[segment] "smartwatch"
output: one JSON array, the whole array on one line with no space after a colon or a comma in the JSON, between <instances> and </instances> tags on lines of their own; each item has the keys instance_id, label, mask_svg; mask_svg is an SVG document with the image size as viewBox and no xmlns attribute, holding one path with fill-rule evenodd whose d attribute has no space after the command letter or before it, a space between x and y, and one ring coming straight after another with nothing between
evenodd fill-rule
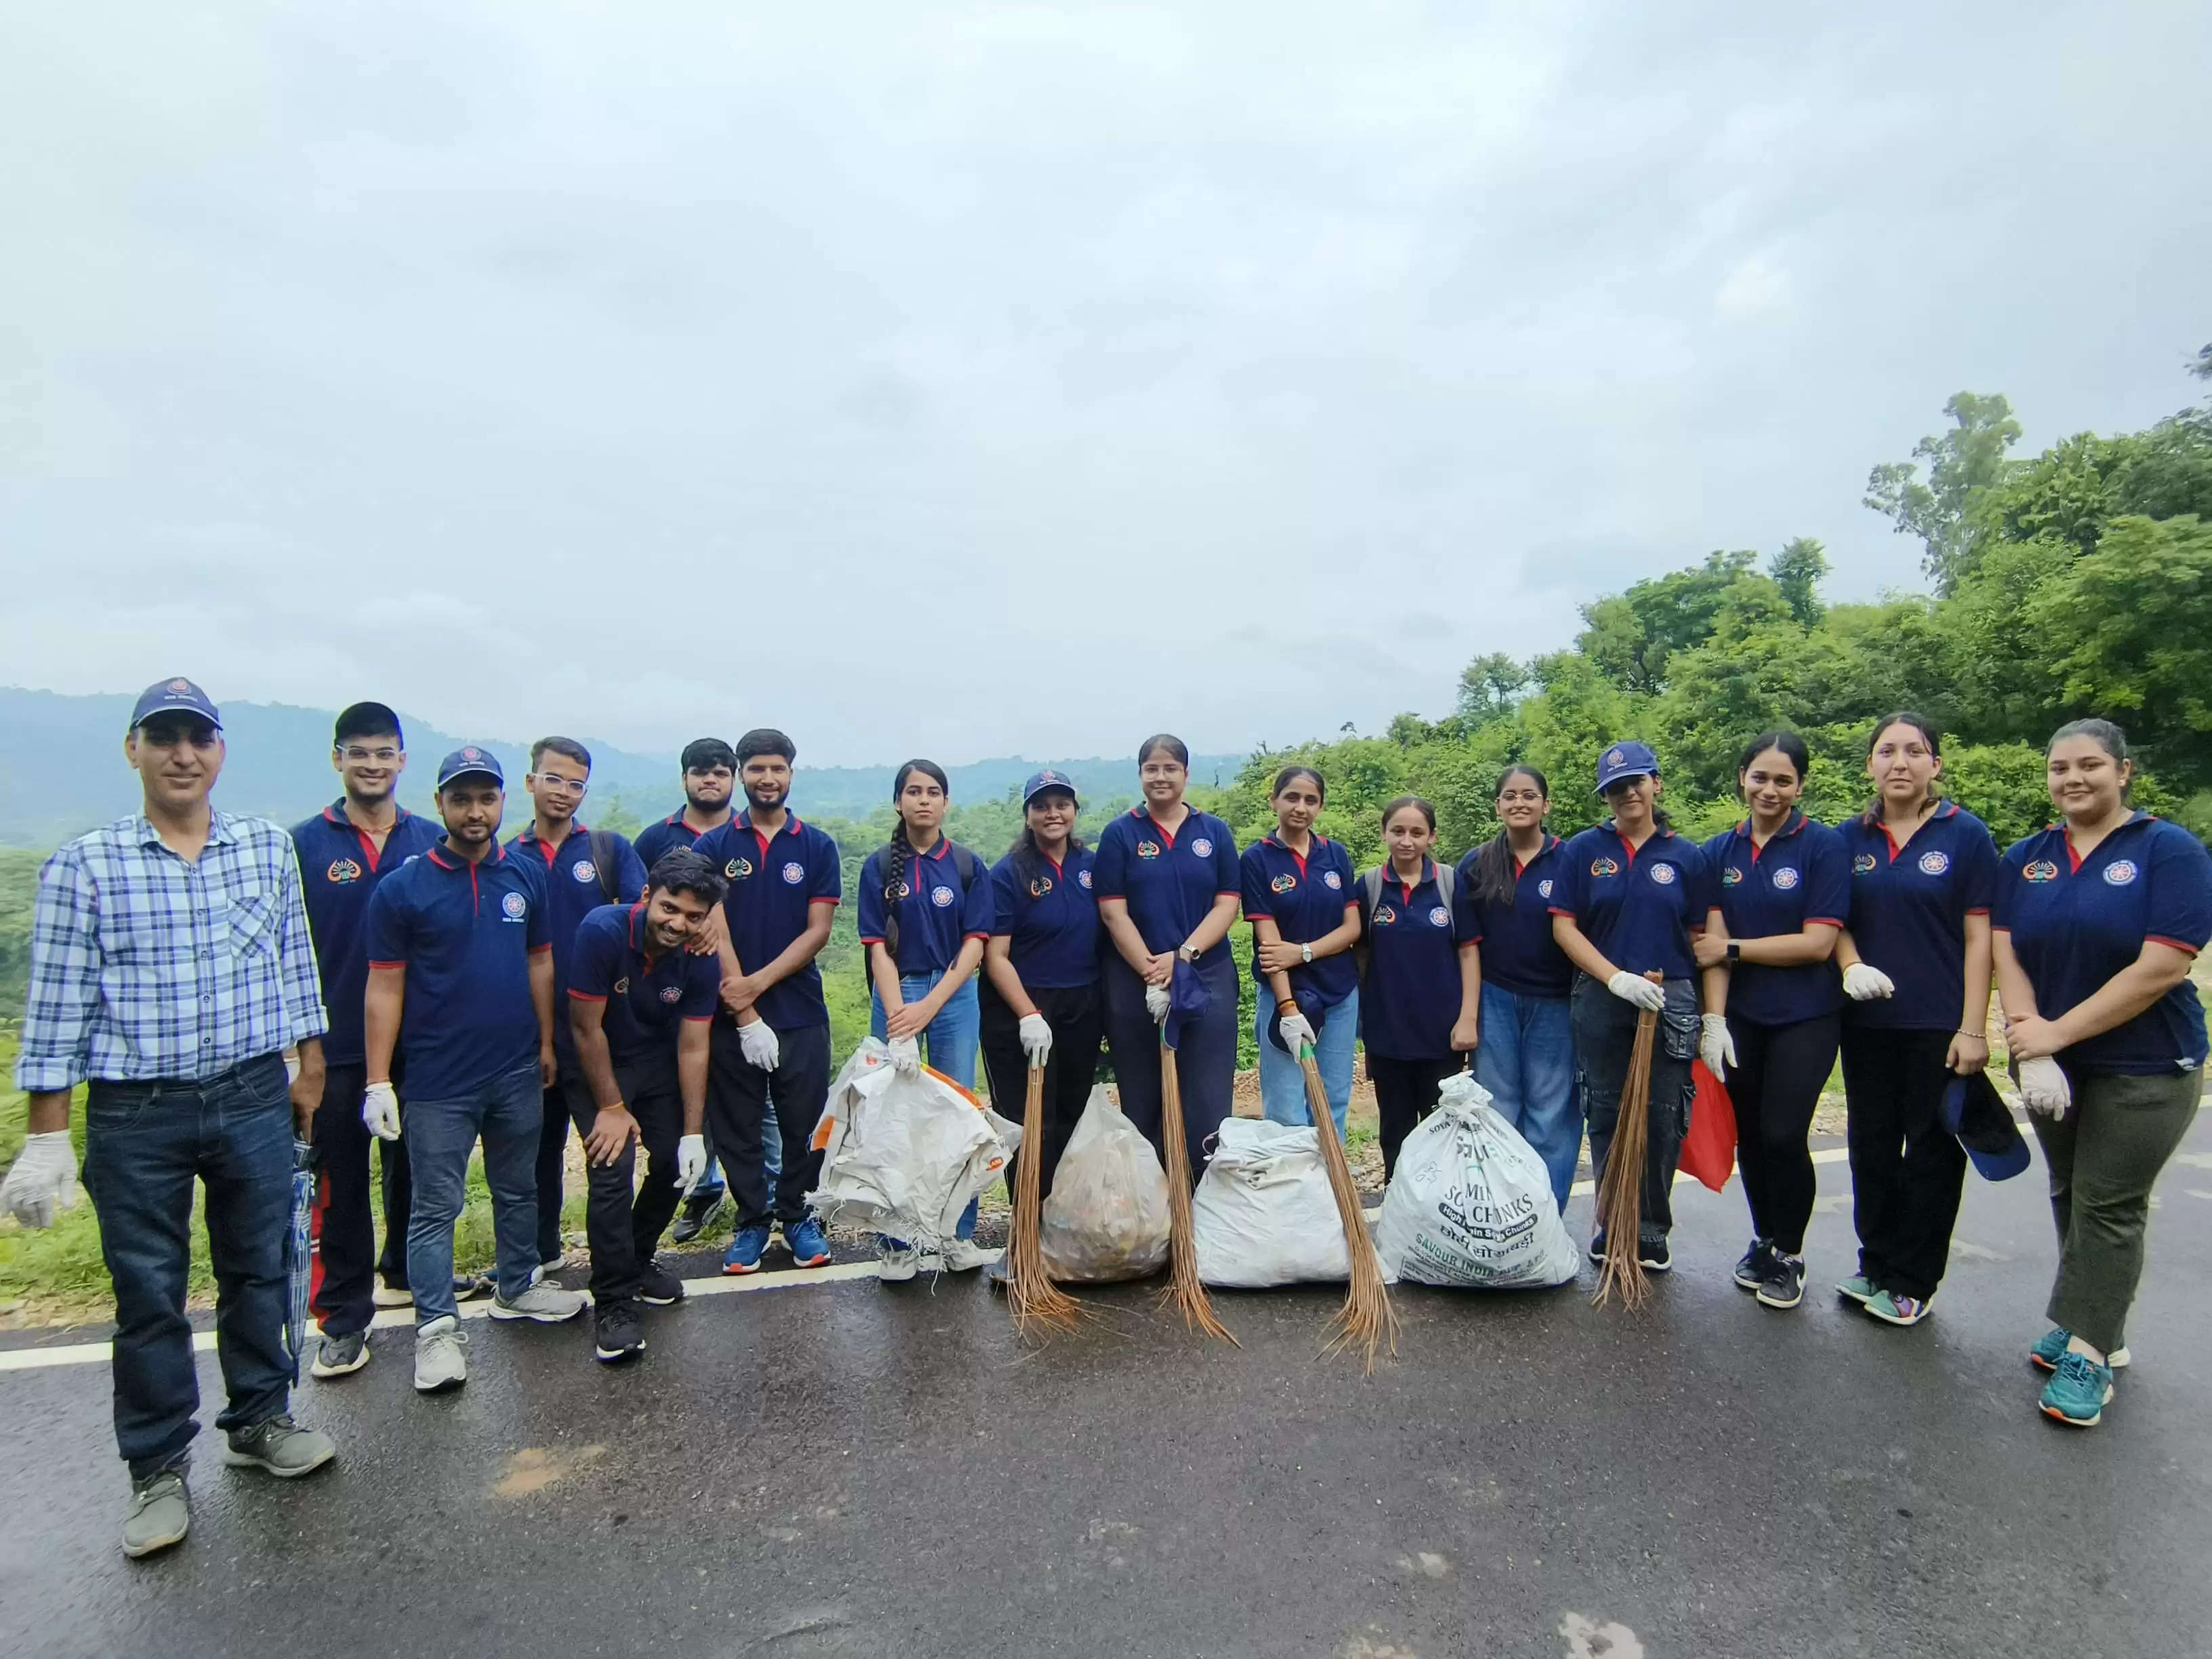
<instances>
[{"instance_id":1,"label":"smartwatch","mask_svg":"<svg viewBox=\"0 0 2212 1659\"><path fill-rule=\"evenodd\" d=\"M1731 939L1726 945L1726 958L1730 963L1741 961L1741 948L1740 942Z\"/></svg>"},{"instance_id":2,"label":"smartwatch","mask_svg":"<svg viewBox=\"0 0 2212 1659\"><path fill-rule=\"evenodd\" d=\"M1310 943L1302 944L1302 963L1310 965L1314 959Z\"/></svg>"}]
</instances>

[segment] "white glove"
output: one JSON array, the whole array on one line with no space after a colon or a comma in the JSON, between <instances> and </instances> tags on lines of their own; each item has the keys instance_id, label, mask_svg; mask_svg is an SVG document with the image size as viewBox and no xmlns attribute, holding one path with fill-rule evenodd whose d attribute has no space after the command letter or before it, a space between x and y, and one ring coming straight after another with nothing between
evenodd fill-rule
<instances>
[{"instance_id":1,"label":"white glove","mask_svg":"<svg viewBox=\"0 0 2212 1659\"><path fill-rule=\"evenodd\" d=\"M1856 1001L1887 999L1893 995L1895 986L1890 976L1863 962L1853 963L1844 969L1842 978L1843 988L1847 996Z\"/></svg>"},{"instance_id":2,"label":"white glove","mask_svg":"<svg viewBox=\"0 0 2212 1659\"><path fill-rule=\"evenodd\" d=\"M1034 1012L1020 1018L1018 1024L1019 1040L1030 1067L1041 1066L1045 1064L1052 1047L1053 1036L1050 1026L1041 1014Z\"/></svg>"},{"instance_id":3,"label":"white glove","mask_svg":"<svg viewBox=\"0 0 2212 1659\"><path fill-rule=\"evenodd\" d=\"M1662 986L1641 975L1621 970L1614 973L1607 982L1607 988L1611 994L1638 1008L1656 1012L1663 1010L1665 1000Z\"/></svg>"},{"instance_id":4,"label":"white glove","mask_svg":"<svg viewBox=\"0 0 2212 1659\"><path fill-rule=\"evenodd\" d=\"M703 1176L708 1163L703 1134L686 1134L680 1138L678 1151L678 1169L676 1183L687 1197Z\"/></svg>"},{"instance_id":5,"label":"white glove","mask_svg":"<svg viewBox=\"0 0 2212 1659\"><path fill-rule=\"evenodd\" d=\"M738 1030L742 1055L746 1062L758 1069L773 1072L778 1067L780 1054L780 1042L773 1028L763 1018L738 1025Z\"/></svg>"},{"instance_id":6,"label":"white glove","mask_svg":"<svg viewBox=\"0 0 2212 1659\"><path fill-rule=\"evenodd\" d=\"M891 1038L887 1045L891 1061L898 1072L910 1075L917 1073L921 1068L920 1044L916 1036Z\"/></svg>"},{"instance_id":7,"label":"white glove","mask_svg":"<svg viewBox=\"0 0 2212 1659\"><path fill-rule=\"evenodd\" d=\"M2054 1122L2063 1119L2071 1103L2070 1083L2057 1060L2047 1056L2023 1060L2019 1066L2019 1085L2022 1103L2031 1114L2051 1118Z\"/></svg>"},{"instance_id":8,"label":"white glove","mask_svg":"<svg viewBox=\"0 0 2212 1659\"><path fill-rule=\"evenodd\" d=\"M1725 1069L1734 1069L1737 1064L1736 1054L1724 1014L1707 1012L1701 1015L1699 1054L1706 1067L1717 1079L1725 1076Z\"/></svg>"},{"instance_id":9,"label":"white glove","mask_svg":"<svg viewBox=\"0 0 2212 1659\"><path fill-rule=\"evenodd\" d=\"M1302 1045L1310 1046L1316 1042L1316 1033L1303 1012L1294 1012L1279 1018L1278 1030L1285 1046L1292 1055L1297 1057Z\"/></svg>"},{"instance_id":10,"label":"white glove","mask_svg":"<svg viewBox=\"0 0 2212 1659\"><path fill-rule=\"evenodd\" d=\"M1171 1004L1170 991L1165 987L1146 986L1145 999L1147 1013L1156 1024L1164 1023L1169 1013Z\"/></svg>"},{"instance_id":11,"label":"white glove","mask_svg":"<svg viewBox=\"0 0 2212 1659\"><path fill-rule=\"evenodd\" d=\"M386 1141L398 1140L402 1136L398 1100L392 1085L387 1081L368 1084L365 1089L362 1110L362 1122L374 1136Z\"/></svg>"},{"instance_id":12,"label":"white glove","mask_svg":"<svg viewBox=\"0 0 2212 1659\"><path fill-rule=\"evenodd\" d=\"M27 1134L21 1152L0 1188L0 1208L12 1213L24 1228L45 1229L52 1224L56 1206L65 1210L76 1207L77 1166L70 1132L65 1129Z\"/></svg>"}]
</instances>

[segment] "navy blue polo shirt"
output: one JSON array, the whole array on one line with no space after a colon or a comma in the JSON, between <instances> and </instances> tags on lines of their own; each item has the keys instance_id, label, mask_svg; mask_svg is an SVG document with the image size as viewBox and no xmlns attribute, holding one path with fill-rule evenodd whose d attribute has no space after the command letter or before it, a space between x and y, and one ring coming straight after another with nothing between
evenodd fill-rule
<instances>
[{"instance_id":1,"label":"navy blue polo shirt","mask_svg":"<svg viewBox=\"0 0 2212 1659\"><path fill-rule=\"evenodd\" d=\"M1729 938L1745 939L1800 933L1806 926L1819 923L1844 927L1850 897L1850 859L1836 831L1794 811L1763 848L1754 844L1747 819L1704 844L1719 889L1720 907ZM1840 1009L1844 1000L1838 972L1832 957L1821 963L1781 967L1739 961L1730 966L1727 1011L1730 1017L1775 1026L1825 1016Z\"/></svg>"},{"instance_id":2,"label":"navy blue polo shirt","mask_svg":"<svg viewBox=\"0 0 2212 1659\"><path fill-rule=\"evenodd\" d=\"M1572 916L1589 941L1620 970L1639 974L1656 969L1670 980L1692 977L1696 971L1688 935L1704 929L1717 892L1702 847L1669 830L1656 830L1640 850L1630 847L1610 820L1575 835L1560 852L1562 868L1549 908L1553 914Z\"/></svg>"},{"instance_id":3,"label":"navy blue polo shirt","mask_svg":"<svg viewBox=\"0 0 2212 1659\"><path fill-rule=\"evenodd\" d=\"M682 809L666 817L644 827L635 840L635 852L642 867L648 872L659 858L672 849L695 848L702 832L693 830L685 820Z\"/></svg>"},{"instance_id":4,"label":"navy blue polo shirt","mask_svg":"<svg viewBox=\"0 0 2212 1659\"><path fill-rule=\"evenodd\" d=\"M1384 865L1379 896L1372 914L1363 918L1363 940L1369 956L1359 1004L1359 1032L1369 1053L1388 1059L1443 1060L1453 1054L1449 1037L1461 1008L1460 947L1483 938L1464 878L1457 882L1452 905L1443 904L1433 861L1425 858L1419 878L1409 885Z\"/></svg>"},{"instance_id":5,"label":"navy blue polo shirt","mask_svg":"<svg viewBox=\"0 0 2212 1659\"><path fill-rule=\"evenodd\" d=\"M435 822L401 809L381 848L349 822L343 799L290 830L300 866L305 902L316 951L329 1030L322 1042L326 1065L361 1065L364 1060L363 1019L368 962L362 933L369 901L383 878L439 842L442 833Z\"/></svg>"},{"instance_id":6,"label":"navy blue polo shirt","mask_svg":"<svg viewBox=\"0 0 2212 1659\"><path fill-rule=\"evenodd\" d=\"M1156 955L1177 951L1222 895L1242 896L1242 878L1234 838L1222 819L1193 808L1172 836L1140 806L1109 822L1101 833L1093 870L1098 899L1121 899L1147 950Z\"/></svg>"},{"instance_id":7,"label":"navy blue polo shirt","mask_svg":"<svg viewBox=\"0 0 2212 1659\"><path fill-rule=\"evenodd\" d=\"M1516 995L1563 1000L1571 994L1575 969L1558 944L1553 927L1551 906L1562 878L1564 842L1547 834L1543 847L1524 865L1516 859L1516 884L1513 903L1486 902L1477 898L1479 847L1465 854L1457 867L1458 885L1468 896L1482 945L1483 983Z\"/></svg>"},{"instance_id":8,"label":"navy blue polo shirt","mask_svg":"<svg viewBox=\"0 0 2212 1659\"><path fill-rule=\"evenodd\" d=\"M590 911L577 930L568 998L605 1004L603 1024L612 1063L621 1066L657 1054L672 1057L681 1022L711 1022L719 1006L720 958L680 949L652 956L642 902L625 906L606 905Z\"/></svg>"},{"instance_id":9,"label":"navy blue polo shirt","mask_svg":"<svg viewBox=\"0 0 2212 1659\"><path fill-rule=\"evenodd\" d=\"M535 1063L539 1049L539 1027L528 981L530 957L551 947L544 869L495 846L478 864L460 858L441 843L399 867L379 884L367 911L364 946L369 968L404 967L405 978L399 1046L411 1099L437 1101L460 1098L493 1079Z\"/></svg>"},{"instance_id":10,"label":"navy blue polo shirt","mask_svg":"<svg viewBox=\"0 0 2212 1659\"><path fill-rule=\"evenodd\" d=\"M897 878L895 898L886 895L885 848L870 854L861 872L857 917L860 940L864 946L884 942L890 903L896 903L900 935L895 963L902 975L921 975L949 969L968 939L989 939L995 920L994 889L990 872L978 864L975 878L963 895L957 863L951 856L952 843L942 836L928 853L910 857Z\"/></svg>"},{"instance_id":11,"label":"navy blue polo shirt","mask_svg":"<svg viewBox=\"0 0 2212 1659\"><path fill-rule=\"evenodd\" d=\"M1290 944L1305 944L1320 939L1345 924L1346 905L1357 905L1356 873L1342 845L1312 832L1307 855L1300 856L1269 834L1244 850L1240 864L1243 912L1247 922L1263 917L1274 921L1280 939ZM1358 988L1358 966L1349 952L1340 952L1287 970L1292 990L1308 989L1323 1007L1334 1007ZM1264 988L1268 981L1257 960L1256 930L1253 977Z\"/></svg>"},{"instance_id":12,"label":"navy blue polo shirt","mask_svg":"<svg viewBox=\"0 0 2212 1659\"><path fill-rule=\"evenodd\" d=\"M728 885L723 906L728 933L740 966L748 975L769 965L805 932L814 904L836 905L842 899L842 866L838 844L829 834L787 812L781 829L771 836L752 826L749 811L698 836L692 848L720 872ZM754 1004L762 1018L780 1032L818 1027L829 1023L817 960L812 960L762 994Z\"/></svg>"},{"instance_id":13,"label":"navy blue polo shirt","mask_svg":"<svg viewBox=\"0 0 2212 1659\"><path fill-rule=\"evenodd\" d=\"M2039 1015L2054 1020L2083 1002L2137 958L2146 940L2166 944L2196 955L2212 937L2212 857L2193 834L2139 811L2083 857L2076 856L2064 827L2055 826L2015 842L2002 858L1992 911L1993 929L2008 933L2013 951L2033 988ZM2164 1074L2203 1065L2208 1050L2204 1013L2195 986L2186 978L2132 1020L2062 1051L2067 1064L2091 1073Z\"/></svg>"},{"instance_id":14,"label":"navy blue polo shirt","mask_svg":"<svg viewBox=\"0 0 2212 1659\"><path fill-rule=\"evenodd\" d=\"M572 1041L565 1015L565 996L576 932L586 915L608 902L592 856L589 830L580 821L572 821L569 832L556 849L538 838L532 823L507 842L507 850L538 865L546 874L546 906L555 964L557 1048L564 1056L571 1052ZM626 837L612 836L617 865L615 888L620 903L635 902L642 895L646 870Z\"/></svg>"},{"instance_id":15,"label":"navy blue polo shirt","mask_svg":"<svg viewBox=\"0 0 2212 1659\"><path fill-rule=\"evenodd\" d=\"M1852 872L1848 926L1861 959L1890 976L1895 987L1893 997L1851 1003L1845 1012L1853 1024L1869 1028L1956 1030L1965 1006L1965 921L1969 914L1988 914L1993 902L1998 857L1990 832L1978 817L1946 799L1900 848L1879 816L1854 817L1838 827Z\"/></svg>"},{"instance_id":16,"label":"navy blue polo shirt","mask_svg":"<svg viewBox=\"0 0 2212 1659\"><path fill-rule=\"evenodd\" d=\"M1024 986L1030 989L1073 989L1094 984L1098 980L1100 928L1095 892L1094 852L1087 848L1075 850L1060 864L1040 854L1034 855L1035 872L1025 876L1014 854L1008 854L991 870L994 908L994 936L1009 939L1009 957Z\"/></svg>"}]
</instances>

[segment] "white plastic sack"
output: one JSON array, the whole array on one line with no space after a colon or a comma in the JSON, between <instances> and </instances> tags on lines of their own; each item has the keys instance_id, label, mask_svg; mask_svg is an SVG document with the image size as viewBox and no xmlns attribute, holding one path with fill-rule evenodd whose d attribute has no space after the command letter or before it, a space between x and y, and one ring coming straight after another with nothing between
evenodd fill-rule
<instances>
[{"instance_id":1,"label":"white plastic sack","mask_svg":"<svg viewBox=\"0 0 2212 1659\"><path fill-rule=\"evenodd\" d=\"M1233 1288L1262 1288L1297 1282L1345 1282L1350 1276L1345 1233L1313 1129L1233 1117L1224 1121L1218 1133L1218 1149L1193 1195L1193 1225L1198 1275L1206 1284Z\"/></svg>"},{"instance_id":2,"label":"white plastic sack","mask_svg":"<svg viewBox=\"0 0 2212 1659\"><path fill-rule=\"evenodd\" d=\"M1041 1206L1039 1243L1046 1273L1055 1281L1101 1282L1146 1277L1167 1264L1170 1247L1169 1198L1165 1174L1150 1143L1121 1113L1105 1088L1095 1086L1055 1170L1052 1192Z\"/></svg>"},{"instance_id":3,"label":"white plastic sack","mask_svg":"<svg viewBox=\"0 0 2212 1659\"><path fill-rule=\"evenodd\" d=\"M1577 1276L1580 1255L1559 1215L1548 1172L1536 1152L1491 1105L1492 1096L1468 1073L1459 1073L1442 1084L1437 1109L1409 1133L1401 1150L1374 1238L1385 1266L1404 1279L1436 1285L1478 1288L1522 1288L1559 1285Z\"/></svg>"},{"instance_id":4,"label":"white plastic sack","mask_svg":"<svg viewBox=\"0 0 2212 1659\"><path fill-rule=\"evenodd\" d=\"M942 1076L927 1070L902 1077L890 1062L886 1045L872 1037L864 1041L834 1082L813 1143L824 1151L821 1184L808 1198L825 1224L834 1222L868 1228L933 1250L951 1237L966 1205L1001 1173L1021 1132Z\"/></svg>"}]
</instances>

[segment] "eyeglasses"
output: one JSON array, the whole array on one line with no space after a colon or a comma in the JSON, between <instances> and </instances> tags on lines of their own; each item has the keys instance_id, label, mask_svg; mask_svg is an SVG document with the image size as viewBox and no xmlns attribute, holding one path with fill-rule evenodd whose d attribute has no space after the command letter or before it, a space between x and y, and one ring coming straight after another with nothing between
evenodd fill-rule
<instances>
[{"instance_id":1,"label":"eyeglasses","mask_svg":"<svg viewBox=\"0 0 2212 1659\"><path fill-rule=\"evenodd\" d=\"M556 775L540 773L535 775L536 785L540 791L559 793L580 795L587 792L588 784L586 780L570 779Z\"/></svg>"},{"instance_id":2,"label":"eyeglasses","mask_svg":"<svg viewBox=\"0 0 2212 1659\"><path fill-rule=\"evenodd\" d=\"M341 751L345 761L356 763L374 763L387 765L398 758L400 751L395 748L387 746L371 750L357 747L347 747Z\"/></svg>"}]
</instances>

